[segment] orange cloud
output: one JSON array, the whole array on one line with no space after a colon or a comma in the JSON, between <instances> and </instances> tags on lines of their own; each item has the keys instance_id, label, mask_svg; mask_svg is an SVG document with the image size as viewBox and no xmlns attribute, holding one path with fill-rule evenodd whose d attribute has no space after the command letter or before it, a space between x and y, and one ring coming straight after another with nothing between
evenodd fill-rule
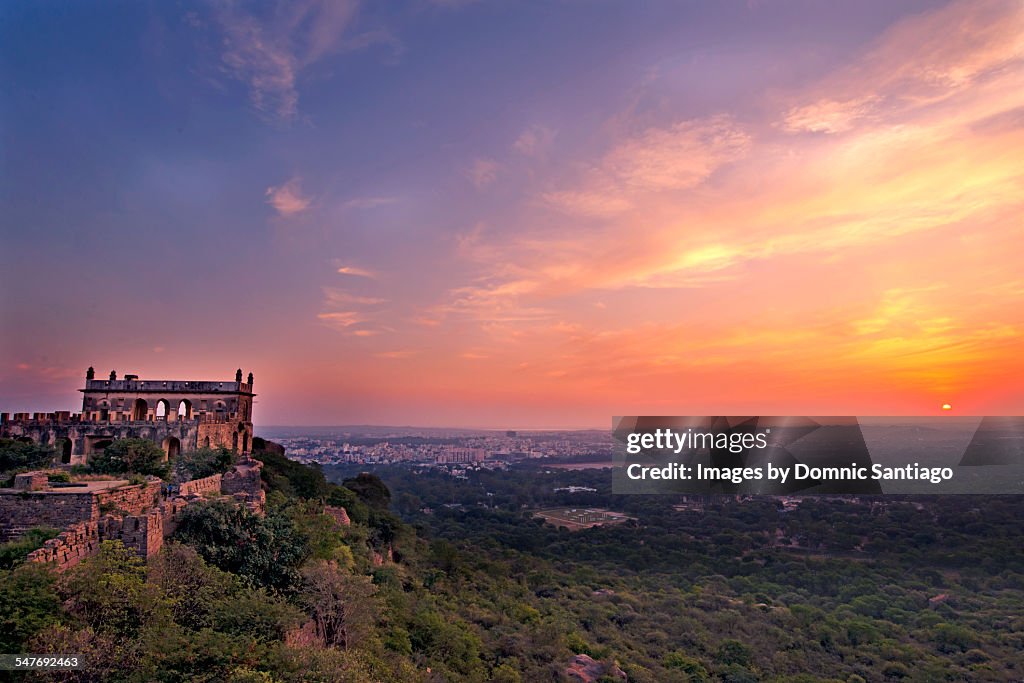
<instances>
[{"instance_id":1,"label":"orange cloud","mask_svg":"<svg viewBox=\"0 0 1024 683\"><path fill-rule=\"evenodd\" d=\"M308 209L312 202L311 198L303 194L301 186L301 179L296 177L279 186L273 186L266 189L267 202L283 217L290 217L301 213Z\"/></svg>"}]
</instances>

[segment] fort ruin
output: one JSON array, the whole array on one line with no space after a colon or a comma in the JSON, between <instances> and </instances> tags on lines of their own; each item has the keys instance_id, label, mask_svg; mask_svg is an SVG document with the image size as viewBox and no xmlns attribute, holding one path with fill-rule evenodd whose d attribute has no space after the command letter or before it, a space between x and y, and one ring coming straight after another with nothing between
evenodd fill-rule
<instances>
[{"instance_id":1,"label":"fort ruin","mask_svg":"<svg viewBox=\"0 0 1024 683\"><path fill-rule=\"evenodd\" d=\"M261 478L262 463L248 455L252 442L253 374L243 381L241 368L236 371L234 381L146 380L130 374L119 380L113 370L107 379L96 379L93 367L87 370L81 413L0 413L0 437L55 448L55 467L64 470L89 463L90 458L117 439L140 438L158 443L169 461L184 452L204 447L224 447L239 455L228 472L169 486L156 477L147 477L141 484L118 478L70 482L53 480L46 470L15 474L11 488L0 488L0 543L17 539L34 527L50 527L62 532L28 555L27 561L51 563L59 572L98 552L103 540L118 540L146 559L156 553L175 529L183 510L189 505L213 496L228 499L262 516L266 508Z\"/></svg>"},{"instance_id":2,"label":"fort ruin","mask_svg":"<svg viewBox=\"0 0 1024 683\"><path fill-rule=\"evenodd\" d=\"M113 370L107 379L97 379L92 366L86 372L81 413L62 411L48 413L0 413L0 437L50 446L57 450L60 465L87 464L91 454L98 452L118 438L146 438L160 445L169 459L182 452L205 447L224 447L236 452L248 452L252 441L253 376L250 372L244 382L241 368L236 371L234 381L146 380L130 373L119 379Z\"/></svg>"}]
</instances>

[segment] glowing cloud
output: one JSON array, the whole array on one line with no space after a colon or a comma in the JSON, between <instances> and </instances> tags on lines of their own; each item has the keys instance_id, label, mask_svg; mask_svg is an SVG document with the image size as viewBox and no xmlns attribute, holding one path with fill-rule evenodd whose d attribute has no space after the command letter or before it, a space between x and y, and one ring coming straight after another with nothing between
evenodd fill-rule
<instances>
[{"instance_id":1,"label":"glowing cloud","mask_svg":"<svg viewBox=\"0 0 1024 683\"><path fill-rule=\"evenodd\" d=\"M279 186L273 186L266 189L267 202L283 217L290 217L306 211L312 203L312 199L302 193L301 179L296 177Z\"/></svg>"}]
</instances>

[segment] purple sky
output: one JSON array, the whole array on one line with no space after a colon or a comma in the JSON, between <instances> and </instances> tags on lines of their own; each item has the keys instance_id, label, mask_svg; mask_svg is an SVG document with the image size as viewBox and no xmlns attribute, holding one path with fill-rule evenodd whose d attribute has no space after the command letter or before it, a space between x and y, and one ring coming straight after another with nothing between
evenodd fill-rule
<instances>
[{"instance_id":1,"label":"purple sky","mask_svg":"<svg viewBox=\"0 0 1024 683\"><path fill-rule=\"evenodd\" d=\"M6 3L0 10L0 411L75 409L86 366L169 379L230 379L238 366L255 373L260 424L369 423L470 426L606 426L613 414L928 414L948 401L961 412L1018 414L1021 408L1022 174L1024 115L1024 13L1019 2L439 2L368 3L299 1L275 3Z\"/></svg>"}]
</instances>

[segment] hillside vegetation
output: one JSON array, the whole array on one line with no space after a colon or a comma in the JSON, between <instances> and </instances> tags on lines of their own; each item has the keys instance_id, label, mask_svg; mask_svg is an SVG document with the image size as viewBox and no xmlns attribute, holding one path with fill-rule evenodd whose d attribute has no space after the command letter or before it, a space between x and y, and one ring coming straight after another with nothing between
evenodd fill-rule
<instances>
[{"instance_id":1,"label":"hillside vegetation","mask_svg":"<svg viewBox=\"0 0 1024 683\"><path fill-rule=\"evenodd\" d=\"M269 500L265 518L218 499L189 507L172 540L147 564L116 542L107 542L99 555L58 576L38 565L5 568L0 576L0 652L75 653L85 657L86 670L32 675L41 680L110 681L561 681L574 655L589 655L603 680L658 681L1010 681L1024 678L1024 554L1021 548L1021 503L1015 498L936 498L877 507L821 498L785 513L773 499L713 503L703 510L676 511L664 497L615 497L608 492L606 472L562 472L547 478L532 470L472 474L468 481L395 467L368 474L337 469L327 472L289 460L272 444L256 441ZM638 518L623 525L572 532L543 525L522 504L562 505L568 500L618 509ZM599 489L569 499L552 488L570 483Z\"/></svg>"}]
</instances>

